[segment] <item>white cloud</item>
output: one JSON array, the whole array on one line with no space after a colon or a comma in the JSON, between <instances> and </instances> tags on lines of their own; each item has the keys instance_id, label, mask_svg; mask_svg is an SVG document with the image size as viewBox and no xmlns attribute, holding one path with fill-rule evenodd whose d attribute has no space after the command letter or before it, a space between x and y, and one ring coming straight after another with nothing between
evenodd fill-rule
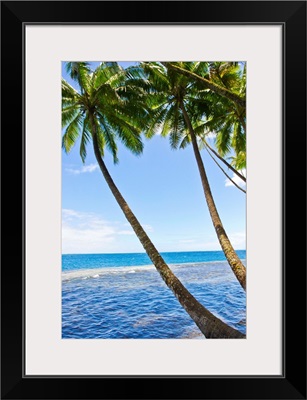
<instances>
[{"instance_id":1,"label":"white cloud","mask_svg":"<svg viewBox=\"0 0 307 400\"><path fill-rule=\"evenodd\" d=\"M243 188L246 186L246 182L245 182L238 176L234 173L233 174L231 177L232 180L239 186ZM225 186L228 187L235 186L227 177L225 181ZM246 176L246 169L239 171L243 176Z\"/></svg>"},{"instance_id":2,"label":"white cloud","mask_svg":"<svg viewBox=\"0 0 307 400\"><path fill-rule=\"evenodd\" d=\"M129 251L129 247L131 247L131 240L133 240L133 245L137 244L137 250L139 250L136 236L135 239L136 244L133 237L135 235L132 229L127 228L125 223L113 222L105 220L100 216L94 213L85 212L81 212L69 209L62 209L62 253L93 253L114 252Z\"/></svg>"},{"instance_id":3,"label":"white cloud","mask_svg":"<svg viewBox=\"0 0 307 400\"><path fill-rule=\"evenodd\" d=\"M116 232L118 233L116 234L125 235L133 235L135 234L134 231L130 230L132 231L128 230L121 230Z\"/></svg>"},{"instance_id":4,"label":"white cloud","mask_svg":"<svg viewBox=\"0 0 307 400\"><path fill-rule=\"evenodd\" d=\"M86 166L83 166L80 168L79 169L67 168L66 171L72 174L76 175L84 173L91 173L95 171L99 168L97 164L90 164Z\"/></svg>"},{"instance_id":5,"label":"white cloud","mask_svg":"<svg viewBox=\"0 0 307 400\"><path fill-rule=\"evenodd\" d=\"M143 248L130 225L125 221L121 222L111 221L107 220L95 213L85 212L81 212L71 209L62 209L62 252L74 254L87 253L119 253L144 252ZM152 233L152 239L159 252L168 251L199 251L222 250L215 233L201 237L193 235L189 236L180 236L176 238L168 235L160 237ZM235 249L245 249L246 243L246 235L244 231L227 232L230 240ZM145 224L143 226L147 233L154 232L153 228L149 225Z\"/></svg>"},{"instance_id":6,"label":"white cloud","mask_svg":"<svg viewBox=\"0 0 307 400\"><path fill-rule=\"evenodd\" d=\"M64 219L68 219L74 217L79 217L81 214L73 210L69 209L62 209L62 218Z\"/></svg>"},{"instance_id":7,"label":"white cloud","mask_svg":"<svg viewBox=\"0 0 307 400\"><path fill-rule=\"evenodd\" d=\"M246 248L246 233L244 232L235 232L228 235L228 236L232 245L235 248L233 249L237 249L241 250Z\"/></svg>"}]
</instances>

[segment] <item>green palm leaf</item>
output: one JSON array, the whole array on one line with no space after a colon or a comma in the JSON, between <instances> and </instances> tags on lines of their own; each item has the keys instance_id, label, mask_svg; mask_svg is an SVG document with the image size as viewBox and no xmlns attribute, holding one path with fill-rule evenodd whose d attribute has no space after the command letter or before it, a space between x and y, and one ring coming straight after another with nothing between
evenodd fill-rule
<instances>
[{"instance_id":1,"label":"green palm leaf","mask_svg":"<svg viewBox=\"0 0 307 400\"><path fill-rule=\"evenodd\" d=\"M90 82L91 78L90 73L89 63L85 62L67 62L66 65L66 69L67 73L69 73L72 79L76 81L79 84L81 92L88 91L90 86Z\"/></svg>"},{"instance_id":2,"label":"green palm leaf","mask_svg":"<svg viewBox=\"0 0 307 400\"><path fill-rule=\"evenodd\" d=\"M90 128L89 122L89 118L87 115L84 119L80 145L80 155L83 163L84 163L87 155L87 146L91 139Z\"/></svg>"},{"instance_id":3,"label":"green palm leaf","mask_svg":"<svg viewBox=\"0 0 307 400\"><path fill-rule=\"evenodd\" d=\"M74 105L70 106L69 106L62 108L62 128L63 128L69 124L72 120L74 120L77 115L80 111L78 106Z\"/></svg>"},{"instance_id":4,"label":"green palm leaf","mask_svg":"<svg viewBox=\"0 0 307 400\"><path fill-rule=\"evenodd\" d=\"M80 113L78 113L75 117L68 125L62 138L62 146L66 153L69 153L76 143L76 142L79 137L81 129L80 130L81 126L82 117Z\"/></svg>"},{"instance_id":5,"label":"green palm leaf","mask_svg":"<svg viewBox=\"0 0 307 400\"><path fill-rule=\"evenodd\" d=\"M109 125L107 121L101 113L98 113L98 115L101 137L103 137L106 145L111 153L112 153L113 159L114 164L118 163L117 152L116 136L112 129Z\"/></svg>"}]
</instances>

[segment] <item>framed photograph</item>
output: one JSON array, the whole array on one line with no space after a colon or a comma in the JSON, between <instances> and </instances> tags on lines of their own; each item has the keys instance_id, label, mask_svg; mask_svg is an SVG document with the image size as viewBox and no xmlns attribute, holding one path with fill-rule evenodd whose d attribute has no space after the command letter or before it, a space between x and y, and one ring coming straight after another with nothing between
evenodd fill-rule
<instances>
[{"instance_id":1,"label":"framed photograph","mask_svg":"<svg viewBox=\"0 0 307 400\"><path fill-rule=\"evenodd\" d=\"M251 1L159 1L27 2L2 1L1 5L2 49L2 181L2 288L1 395L3 399L168 399L306 399L306 259L305 255L306 159L306 3L302 1L255 2Z\"/></svg>"}]
</instances>

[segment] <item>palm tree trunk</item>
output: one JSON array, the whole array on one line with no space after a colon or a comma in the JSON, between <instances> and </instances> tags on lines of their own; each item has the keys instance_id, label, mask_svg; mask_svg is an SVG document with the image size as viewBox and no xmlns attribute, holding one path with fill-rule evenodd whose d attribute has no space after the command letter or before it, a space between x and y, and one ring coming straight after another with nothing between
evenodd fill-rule
<instances>
[{"instance_id":1,"label":"palm tree trunk","mask_svg":"<svg viewBox=\"0 0 307 400\"><path fill-rule=\"evenodd\" d=\"M245 99L241 98L241 97L225 88L220 86L213 82L194 73L171 63L169 62L162 62L163 65L170 68L174 70L189 78L192 78L200 83L206 88L207 88L220 95L227 98L243 107L247 106L246 105Z\"/></svg>"},{"instance_id":2,"label":"palm tree trunk","mask_svg":"<svg viewBox=\"0 0 307 400\"><path fill-rule=\"evenodd\" d=\"M169 268L157 250L133 213L125 200L119 191L109 173L101 156L97 139L95 124L92 117L91 119L93 143L95 156L102 173L110 189L128 221L129 222L145 250L151 260L166 284L172 291L178 300L199 328L206 338L244 338L246 336L239 331L229 326L215 316L197 301L194 297L182 284Z\"/></svg>"},{"instance_id":3,"label":"palm tree trunk","mask_svg":"<svg viewBox=\"0 0 307 400\"><path fill-rule=\"evenodd\" d=\"M200 174L203 188L205 196L211 217L219 241L230 266L242 287L246 291L246 269L237 255L225 231L218 213L211 191L202 159L199 150L195 133L188 115L183 103L181 100L180 106L191 137L194 153Z\"/></svg>"},{"instance_id":4,"label":"palm tree trunk","mask_svg":"<svg viewBox=\"0 0 307 400\"><path fill-rule=\"evenodd\" d=\"M204 140L205 146L220 160L233 172L245 182L246 182L246 178L241 174L233 167L210 146L204 138Z\"/></svg>"}]
</instances>

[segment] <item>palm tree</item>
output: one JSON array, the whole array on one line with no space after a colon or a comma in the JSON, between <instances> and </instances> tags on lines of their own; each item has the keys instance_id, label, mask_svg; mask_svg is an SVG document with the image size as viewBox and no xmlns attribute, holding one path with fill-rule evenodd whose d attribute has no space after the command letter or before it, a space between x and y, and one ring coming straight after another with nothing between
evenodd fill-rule
<instances>
[{"instance_id":1,"label":"palm tree","mask_svg":"<svg viewBox=\"0 0 307 400\"><path fill-rule=\"evenodd\" d=\"M195 132L202 140L208 149L239 177L246 183L246 179L238 170L246 169L246 107L245 105L226 95L220 91L218 92L212 88L206 94L206 103L207 103L205 120L194 128ZM212 62L203 64L207 68L198 69L197 74L192 73L194 80L196 75L201 78L205 78L213 84L218 86L220 89L224 88L227 92L245 99L246 87L246 63L228 62ZM218 153L211 148L206 140L206 135L215 133L215 143ZM232 166L223 158L231 151L229 150L234 150L235 154L232 158ZM166 63L170 68L174 68L174 64ZM182 74L182 67L177 70Z\"/></svg>"},{"instance_id":2,"label":"palm tree","mask_svg":"<svg viewBox=\"0 0 307 400\"><path fill-rule=\"evenodd\" d=\"M171 63L172 67L168 68L169 63L162 63L153 62L141 64L151 84L151 90L148 96L148 101L155 113L155 117L147 130L147 136L152 136L159 128L164 136L169 135L171 145L174 149L178 147L183 138L189 138L185 142L191 141L210 215L220 244L229 264L242 287L246 291L246 269L237 255L226 233L216 207L212 194L204 165L200 153L195 132L192 121L197 121L199 115L205 111L209 114L206 90L200 90L198 86L198 81L177 72L176 65L180 69L191 71L192 76L199 76L199 71L203 72L207 67L207 63Z\"/></svg>"},{"instance_id":3,"label":"palm tree","mask_svg":"<svg viewBox=\"0 0 307 400\"><path fill-rule=\"evenodd\" d=\"M84 162L86 155L86 145L92 140L95 157L102 173L108 185L116 200L152 262L167 285L204 335L208 338L243 338L245 335L221 321L195 299L193 295L187 290L169 268L155 247L118 189L108 171L103 159L105 146L111 151L115 162L117 162L117 154L116 139L120 139L133 153L138 154L142 153L143 145L139 135L148 116L148 112L144 106L141 89L134 87L125 84L125 71L115 63L102 63L95 71L91 72L88 63L68 63L67 68L73 78L79 83L80 93L62 79L62 124L66 128L62 140L63 149L68 153L81 135L80 154Z\"/></svg>"},{"instance_id":4,"label":"palm tree","mask_svg":"<svg viewBox=\"0 0 307 400\"><path fill-rule=\"evenodd\" d=\"M238 104L237 102L232 101L228 98L212 93L209 99L212 102L211 107L212 112L207 114L204 123L198 125L196 132L205 148L222 171L240 191L245 191L231 179L219 165L214 157L216 157L244 182L246 182L246 178L240 171L246 168L246 107ZM246 63L230 62L209 62L209 77L211 81L242 97L246 92ZM206 135L215 133L215 144L217 151L212 148L206 139ZM235 154L231 158L231 165L224 159L230 152Z\"/></svg>"},{"instance_id":5,"label":"palm tree","mask_svg":"<svg viewBox=\"0 0 307 400\"><path fill-rule=\"evenodd\" d=\"M206 120L201 124L194 128L196 134L201 137L207 147L212 152L239 177L246 183L246 178L236 170L246 169L246 106L245 102L246 86L246 63L230 62L211 62L202 64L203 68L198 68L197 73L190 71L177 63L163 63L163 64L179 73L189 77L196 82L210 89L206 94L206 101L211 107L207 107ZM217 153L211 148L206 141L206 134L215 133L215 144L219 153ZM224 158L230 151L231 148L235 151L235 156L232 157L232 166ZM203 83L205 79L207 86Z\"/></svg>"},{"instance_id":6,"label":"palm tree","mask_svg":"<svg viewBox=\"0 0 307 400\"><path fill-rule=\"evenodd\" d=\"M240 97L245 99L246 93L246 62L240 64L244 65L242 69L238 62L211 62L209 67L210 71L209 72L211 80L212 81L230 91ZM245 133L246 131L246 106L245 102L242 104L232 100L234 108L234 112ZM229 97L228 100L231 100Z\"/></svg>"}]
</instances>

